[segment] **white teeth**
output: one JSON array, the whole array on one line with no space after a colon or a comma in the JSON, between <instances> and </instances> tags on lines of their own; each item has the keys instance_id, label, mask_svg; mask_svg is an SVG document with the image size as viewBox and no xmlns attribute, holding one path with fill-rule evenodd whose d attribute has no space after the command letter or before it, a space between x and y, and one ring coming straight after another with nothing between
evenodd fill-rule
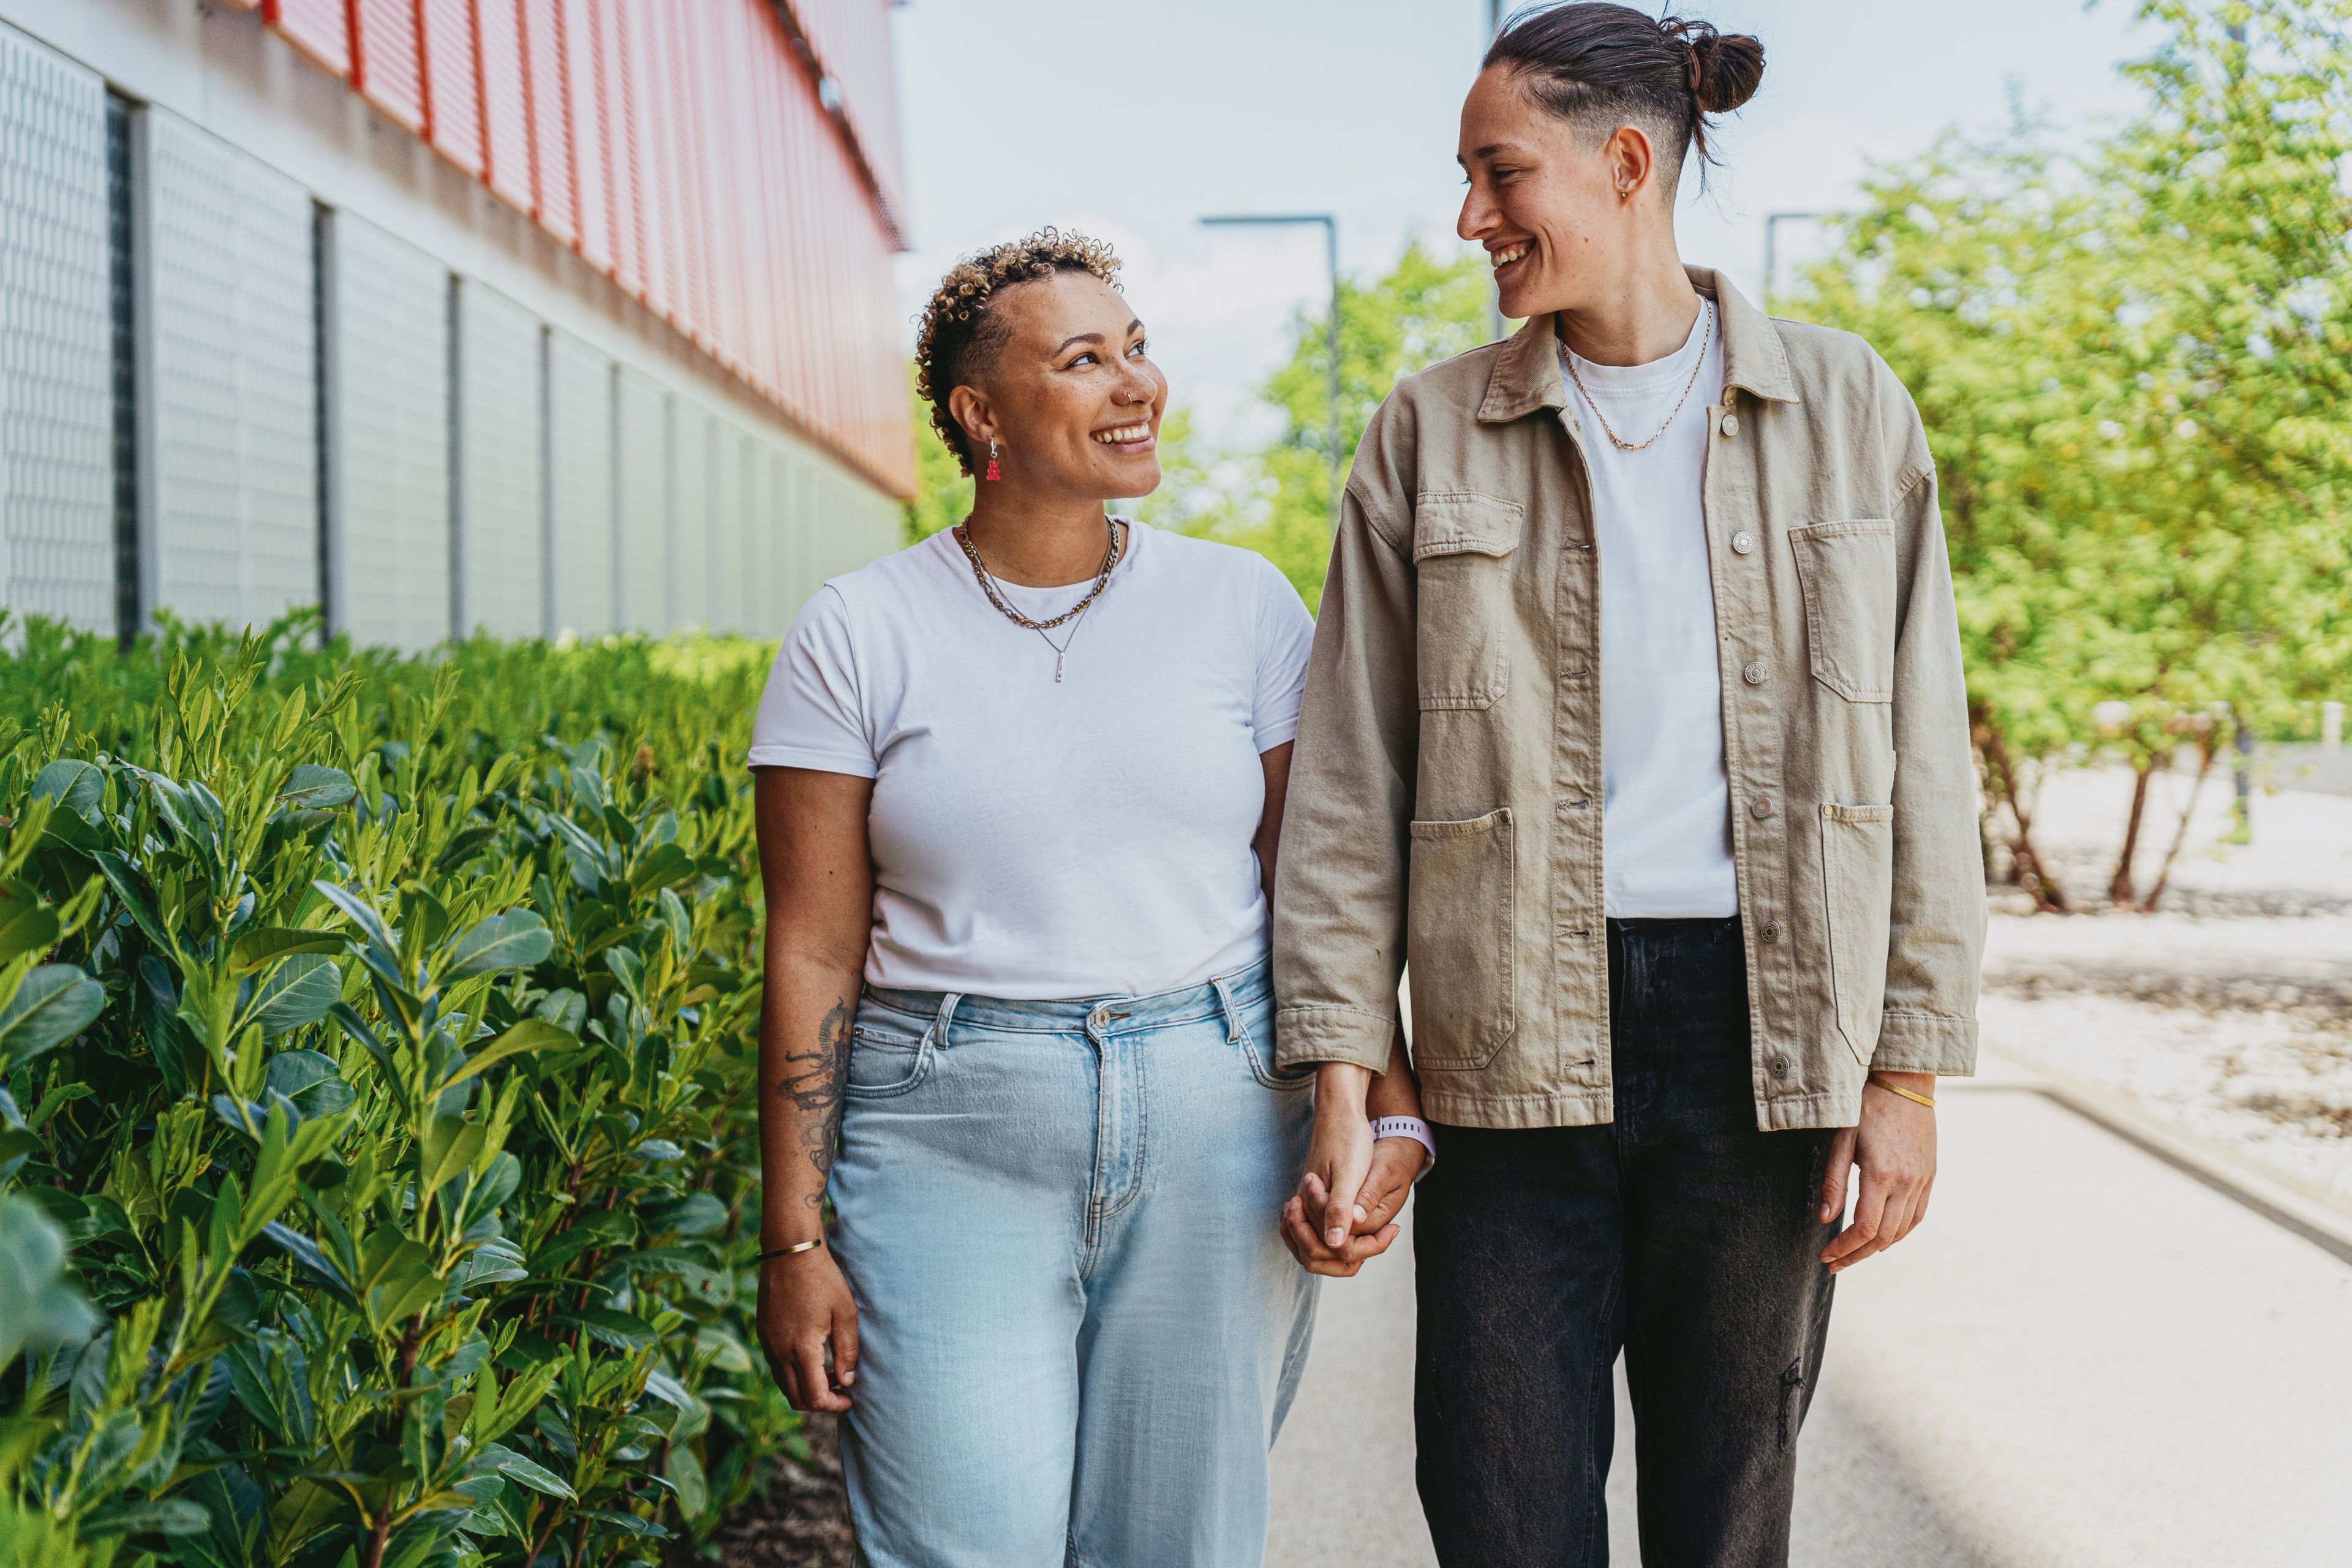
<instances>
[{"instance_id":1,"label":"white teeth","mask_svg":"<svg viewBox=\"0 0 2352 1568\"><path fill-rule=\"evenodd\" d=\"M1520 259L1528 254L1529 247L1524 243L1494 254L1491 259L1491 266L1497 268Z\"/></svg>"},{"instance_id":2,"label":"white teeth","mask_svg":"<svg viewBox=\"0 0 2352 1568\"><path fill-rule=\"evenodd\" d=\"M1149 424L1139 424L1097 434L1094 438L1100 444L1122 444L1144 439L1149 434Z\"/></svg>"}]
</instances>

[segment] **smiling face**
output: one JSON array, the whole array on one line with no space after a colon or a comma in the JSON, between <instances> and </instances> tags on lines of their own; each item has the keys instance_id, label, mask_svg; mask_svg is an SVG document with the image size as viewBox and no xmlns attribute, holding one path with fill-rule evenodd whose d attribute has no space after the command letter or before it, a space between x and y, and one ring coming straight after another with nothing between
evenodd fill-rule
<instances>
[{"instance_id":1,"label":"smiling face","mask_svg":"<svg viewBox=\"0 0 2352 1568\"><path fill-rule=\"evenodd\" d=\"M1545 108L1528 92L1515 69L1500 64L1483 71L1463 106L1459 157L1469 185L1457 229L1462 238L1483 246L1491 259L1503 315L1517 319L1548 312L1581 312L1619 285L1644 226L1672 223L1672 184L1660 179L1650 136L1632 123L1599 134Z\"/></svg>"},{"instance_id":2,"label":"smiling face","mask_svg":"<svg viewBox=\"0 0 2352 1568\"><path fill-rule=\"evenodd\" d=\"M1058 496L1090 500L1138 498L1153 492L1161 481L1156 439L1168 396L1168 381L1148 356L1145 328L1122 296L1090 272L1064 271L1001 289L987 307L1001 340L975 377L982 385L956 387L949 405L983 465L989 440L997 441L1005 479Z\"/></svg>"}]
</instances>

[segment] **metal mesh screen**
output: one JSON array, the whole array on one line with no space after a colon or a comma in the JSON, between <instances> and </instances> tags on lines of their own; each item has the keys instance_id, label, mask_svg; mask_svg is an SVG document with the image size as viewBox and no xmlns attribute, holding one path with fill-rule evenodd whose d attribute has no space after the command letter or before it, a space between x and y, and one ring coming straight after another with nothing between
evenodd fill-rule
<instances>
[{"instance_id":1,"label":"metal mesh screen","mask_svg":"<svg viewBox=\"0 0 2352 1568\"><path fill-rule=\"evenodd\" d=\"M551 332L547 346L551 632L593 636L617 629L615 467L614 438L614 366L608 359L561 332Z\"/></svg>"},{"instance_id":2,"label":"metal mesh screen","mask_svg":"<svg viewBox=\"0 0 2352 1568\"><path fill-rule=\"evenodd\" d=\"M448 636L452 626L449 435L450 431L448 276L440 264L363 221L339 212L328 216L326 242L330 473L334 492L329 506L331 617L358 642L421 649Z\"/></svg>"},{"instance_id":3,"label":"metal mesh screen","mask_svg":"<svg viewBox=\"0 0 2352 1568\"><path fill-rule=\"evenodd\" d=\"M117 630L116 514L107 151L107 97L101 79L0 25L0 603L12 612L42 614L108 636Z\"/></svg>"},{"instance_id":4,"label":"metal mesh screen","mask_svg":"<svg viewBox=\"0 0 2352 1568\"><path fill-rule=\"evenodd\" d=\"M668 630L668 450L666 396L656 383L625 368L614 378L615 509L618 521L619 604L620 625L631 631L656 634Z\"/></svg>"},{"instance_id":5,"label":"metal mesh screen","mask_svg":"<svg viewBox=\"0 0 2352 1568\"><path fill-rule=\"evenodd\" d=\"M145 392L152 483L142 510L145 604L198 621L263 622L318 596L311 203L302 188L164 110L148 109L137 117L144 169L141 307L150 370Z\"/></svg>"},{"instance_id":6,"label":"metal mesh screen","mask_svg":"<svg viewBox=\"0 0 2352 1568\"><path fill-rule=\"evenodd\" d=\"M543 636L547 624L541 390L542 329L538 320L515 303L468 279L455 292L457 361L455 434L456 628L461 636L483 630L506 637Z\"/></svg>"}]
</instances>

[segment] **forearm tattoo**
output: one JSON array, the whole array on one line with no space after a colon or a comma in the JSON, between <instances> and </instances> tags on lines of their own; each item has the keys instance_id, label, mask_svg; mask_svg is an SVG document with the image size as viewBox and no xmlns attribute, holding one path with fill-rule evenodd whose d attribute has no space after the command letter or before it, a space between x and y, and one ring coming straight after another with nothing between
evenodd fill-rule
<instances>
[{"instance_id":1,"label":"forearm tattoo","mask_svg":"<svg viewBox=\"0 0 2352 1568\"><path fill-rule=\"evenodd\" d=\"M778 1091L799 1113L795 1125L798 1144L820 1176L816 1189L804 1200L811 1208L822 1208L825 1184L833 1162L849 1059L853 1010L846 1002L836 1002L819 1023L813 1049L786 1052Z\"/></svg>"}]
</instances>

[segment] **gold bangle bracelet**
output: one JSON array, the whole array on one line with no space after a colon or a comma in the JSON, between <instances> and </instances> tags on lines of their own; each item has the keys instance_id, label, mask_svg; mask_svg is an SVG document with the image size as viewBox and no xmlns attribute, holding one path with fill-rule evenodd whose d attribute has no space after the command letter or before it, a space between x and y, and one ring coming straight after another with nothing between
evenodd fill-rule
<instances>
[{"instance_id":1,"label":"gold bangle bracelet","mask_svg":"<svg viewBox=\"0 0 2352 1568\"><path fill-rule=\"evenodd\" d=\"M1933 1109L1937 1101L1933 1098L1922 1095L1887 1081L1873 1074L1868 1081L1879 1088L1926 1107Z\"/></svg>"},{"instance_id":2,"label":"gold bangle bracelet","mask_svg":"<svg viewBox=\"0 0 2352 1568\"><path fill-rule=\"evenodd\" d=\"M761 1252L756 1260L762 1263L772 1258L794 1255L824 1246L824 1237L814 1239Z\"/></svg>"}]
</instances>

